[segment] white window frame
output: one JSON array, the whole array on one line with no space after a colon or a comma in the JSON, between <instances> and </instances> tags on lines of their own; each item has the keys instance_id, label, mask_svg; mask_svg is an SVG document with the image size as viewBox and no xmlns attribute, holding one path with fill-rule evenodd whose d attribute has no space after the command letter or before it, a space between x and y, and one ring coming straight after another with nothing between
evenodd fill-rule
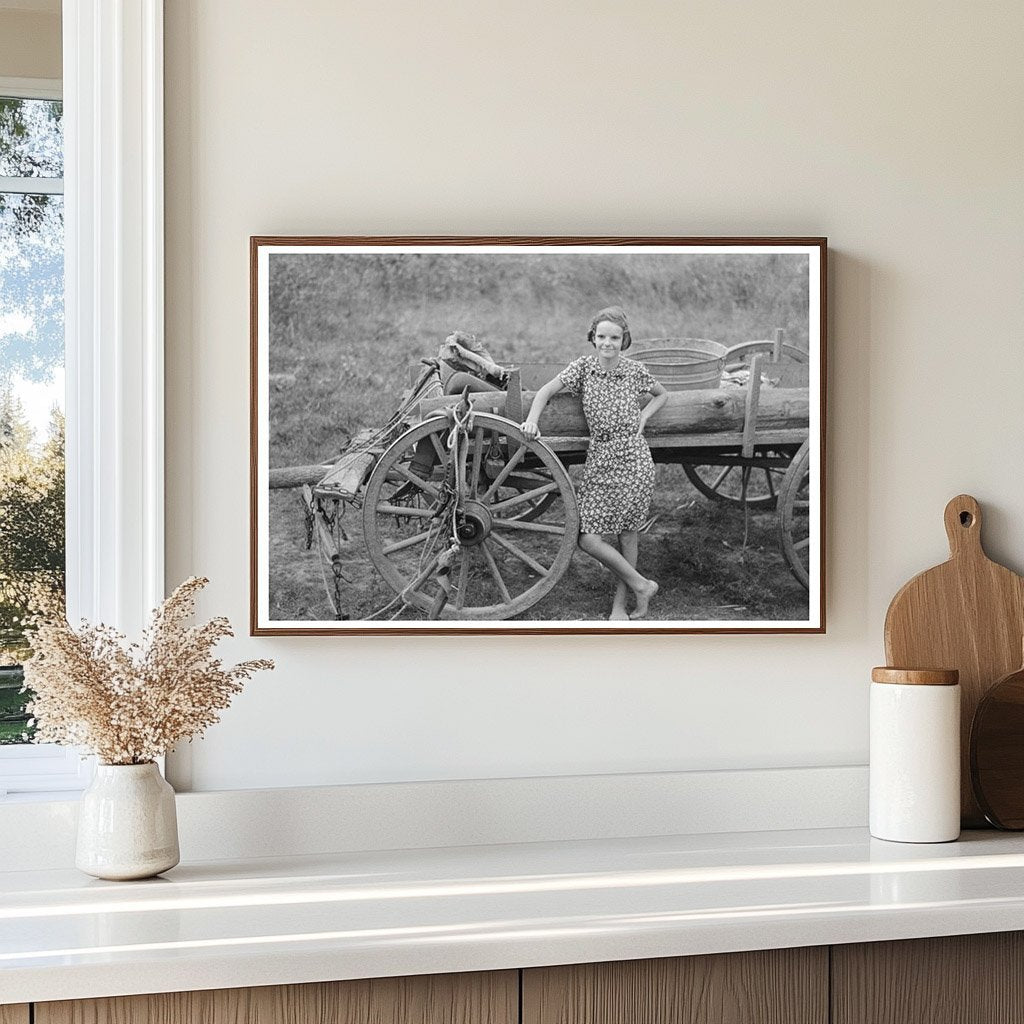
<instances>
[{"instance_id":1,"label":"white window frame","mask_svg":"<svg viewBox=\"0 0 1024 1024\"><path fill-rule=\"evenodd\" d=\"M65 199L66 530L68 616L105 622L138 636L149 612L164 597L163 197L163 0L63 0L63 67ZM82 788L91 776L92 763L63 748L15 746L0 756L0 791L50 793Z\"/></svg>"}]
</instances>

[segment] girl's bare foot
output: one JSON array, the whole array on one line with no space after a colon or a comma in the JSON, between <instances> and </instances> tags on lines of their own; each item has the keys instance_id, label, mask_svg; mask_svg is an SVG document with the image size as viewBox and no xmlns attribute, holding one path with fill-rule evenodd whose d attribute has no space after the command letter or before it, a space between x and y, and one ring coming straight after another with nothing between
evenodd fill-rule
<instances>
[{"instance_id":1,"label":"girl's bare foot","mask_svg":"<svg viewBox=\"0 0 1024 1024\"><path fill-rule=\"evenodd\" d=\"M609 621L622 620L628 620L630 617L624 605L620 605L616 603L613 607L609 616Z\"/></svg>"},{"instance_id":2,"label":"girl's bare foot","mask_svg":"<svg viewBox=\"0 0 1024 1024\"><path fill-rule=\"evenodd\" d=\"M633 612L629 616L630 619L636 619L643 618L647 613L650 600L655 596L659 589L659 585L653 580L647 579L643 585L635 590L636 600L636 606Z\"/></svg>"}]
</instances>

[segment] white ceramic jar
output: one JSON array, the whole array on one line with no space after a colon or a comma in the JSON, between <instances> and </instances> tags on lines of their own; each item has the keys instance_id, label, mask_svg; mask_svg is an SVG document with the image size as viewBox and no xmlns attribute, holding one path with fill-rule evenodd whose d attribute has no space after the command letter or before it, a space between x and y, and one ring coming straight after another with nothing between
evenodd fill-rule
<instances>
[{"instance_id":1,"label":"white ceramic jar","mask_svg":"<svg viewBox=\"0 0 1024 1024\"><path fill-rule=\"evenodd\" d=\"M960 689L957 670L874 668L872 674L870 705L870 832L875 838L906 843L934 843L956 840L960 833L961 770L960 747Z\"/></svg>"},{"instance_id":2,"label":"white ceramic jar","mask_svg":"<svg viewBox=\"0 0 1024 1024\"><path fill-rule=\"evenodd\" d=\"M151 877L176 865L180 861L174 789L164 780L155 762L137 765L97 765L93 781L83 794L80 803L76 858L76 866L85 873L104 879L125 880Z\"/></svg>"}]
</instances>

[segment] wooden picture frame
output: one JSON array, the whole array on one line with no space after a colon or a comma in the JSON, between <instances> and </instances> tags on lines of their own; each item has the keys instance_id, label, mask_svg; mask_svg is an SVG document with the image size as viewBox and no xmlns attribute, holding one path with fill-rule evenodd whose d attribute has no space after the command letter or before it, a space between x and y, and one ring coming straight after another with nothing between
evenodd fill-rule
<instances>
[{"instance_id":1,"label":"wooden picture frame","mask_svg":"<svg viewBox=\"0 0 1024 1024\"><path fill-rule=\"evenodd\" d=\"M254 237L250 238L251 376L251 635L523 633L824 633L825 629L825 456L827 243L825 238L553 237ZM615 520L625 539L604 538L628 557L631 531L639 538L639 579L657 579L660 588L641 618L608 618L642 610L650 589L621 567L622 587L604 566L579 549L579 491L586 491L584 525L595 531L609 526L603 511L625 500L634 511ZM640 442L624 440L638 420L633 395L646 389L669 396L641 429L656 466L653 500L646 508ZM539 417L540 441L521 432L537 390L572 362L588 406L572 391L555 394ZM622 352L592 349L587 335L595 312L607 306L623 307L629 324L609 330ZM614 406L612 426L592 437L587 418Z\"/></svg>"}]
</instances>

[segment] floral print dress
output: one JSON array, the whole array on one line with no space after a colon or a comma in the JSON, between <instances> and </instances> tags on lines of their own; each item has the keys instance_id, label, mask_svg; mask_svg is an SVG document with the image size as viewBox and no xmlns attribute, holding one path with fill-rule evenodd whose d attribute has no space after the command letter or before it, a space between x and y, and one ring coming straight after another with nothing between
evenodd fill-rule
<instances>
[{"instance_id":1,"label":"floral print dress","mask_svg":"<svg viewBox=\"0 0 1024 1024\"><path fill-rule=\"evenodd\" d=\"M648 518L654 483L654 466L649 447L644 437L638 434L640 418L640 397L656 385L655 379L642 363L622 357L614 370L603 370L596 355L587 355L572 362L557 377L571 394L581 395L584 412L591 436L578 498L581 533L612 534L638 530Z\"/></svg>"}]
</instances>

